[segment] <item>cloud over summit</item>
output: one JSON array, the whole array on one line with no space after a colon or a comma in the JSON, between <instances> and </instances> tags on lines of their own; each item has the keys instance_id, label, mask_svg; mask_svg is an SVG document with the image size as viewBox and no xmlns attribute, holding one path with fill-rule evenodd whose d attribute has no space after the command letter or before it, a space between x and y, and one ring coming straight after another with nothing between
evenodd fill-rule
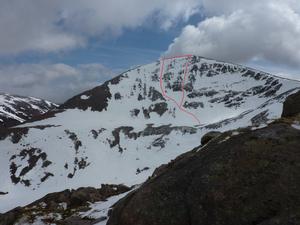
<instances>
[{"instance_id":1,"label":"cloud over summit","mask_svg":"<svg viewBox=\"0 0 300 225\"><path fill-rule=\"evenodd\" d=\"M189 25L183 28L182 33L176 38L167 50L167 54L190 53L223 60L243 63L259 59L268 61L274 63L278 63L293 66L300 66L300 13L299 4L297 5L295 1L285 0L256 0L252 1L238 0L221 1L215 0L203 0L203 9L207 17L197 25Z\"/></svg>"}]
</instances>

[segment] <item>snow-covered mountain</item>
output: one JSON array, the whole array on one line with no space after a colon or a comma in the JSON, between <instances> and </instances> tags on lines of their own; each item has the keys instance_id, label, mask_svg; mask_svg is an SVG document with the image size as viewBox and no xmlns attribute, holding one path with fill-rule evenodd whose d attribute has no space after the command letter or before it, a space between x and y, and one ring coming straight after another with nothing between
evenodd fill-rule
<instances>
[{"instance_id":1,"label":"snow-covered mountain","mask_svg":"<svg viewBox=\"0 0 300 225\"><path fill-rule=\"evenodd\" d=\"M281 116L283 102L286 97L300 89L299 82L278 77L238 65L216 61L194 56L160 61L130 70L96 88L75 96L61 106L59 111L49 114L47 118L5 130L0 132L0 194L0 213L21 205L25 205L51 192L61 191L67 188L77 188L87 186L97 187L101 184L124 184L128 186L144 182L158 166L169 162L177 156L199 145L201 137L206 133L213 130L224 131L249 126L260 127Z\"/></svg>"},{"instance_id":2,"label":"snow-covered mountain","mask_svg":"<svg viewBox=\"0 0 300 225\"><path fill-rule=\"evenodd\" d=\"M43 100L31 97L25 97L7 94L0 94L0 127L3 126L7 127L18 124L30 119L35 116L41 115L54 108L59 106L48 101Z\"/></svg>"}]
</instances>

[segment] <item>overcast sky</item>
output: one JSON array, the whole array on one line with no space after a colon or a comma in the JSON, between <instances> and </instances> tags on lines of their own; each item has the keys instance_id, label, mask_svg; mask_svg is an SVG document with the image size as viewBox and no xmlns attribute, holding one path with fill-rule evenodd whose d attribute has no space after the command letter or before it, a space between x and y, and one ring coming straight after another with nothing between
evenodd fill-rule
<instances>
[{"instance_id":1,"label":"overcast sky","mask_svg":"<svg viewBox=\"0 0 300 225\"><path fill-rule=\"evenodd\" d=\"M300 79L300 7L299 0L153 0L48 0L41 1L30 0L0 0L0 91L45 98L60 103L75 94L98 85L118 73L132 66L151 62L163 55L186 54L194 54L247 65L295 79Z\"/></svg>"}]
</instances>

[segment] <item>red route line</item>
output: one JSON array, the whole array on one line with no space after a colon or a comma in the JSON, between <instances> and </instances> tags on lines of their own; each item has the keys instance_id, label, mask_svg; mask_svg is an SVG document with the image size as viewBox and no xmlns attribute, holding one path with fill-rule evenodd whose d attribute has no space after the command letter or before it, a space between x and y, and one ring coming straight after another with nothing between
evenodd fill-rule
<instances>
[{"instance_id":1,"label":"red route line","mask_svg":"<svg viewBox=\"0 0 300 225\"><path fill-rule=\"evenodd\" d=\"M183 108L183 104L185 96L185 92L184 88L186 77L187 79L188 69L190 64L188 60L193 56L191 55L183 55L179 56L175 56L161 59L162 63L161 62L160 79L160 86L162 93L165 98L174 102L181 111L189 115L195 119L199 125L201 125L200 121L197 117L197 116ZM166 94L165 90L163 86L163 79L162 81L164 70L165 60L175 59L178 58L187 58L187 62L185 66L185 69L184 78L181 84L182 95L181 99L180 104L174 99Z\"/></svg>"}]
</instances>

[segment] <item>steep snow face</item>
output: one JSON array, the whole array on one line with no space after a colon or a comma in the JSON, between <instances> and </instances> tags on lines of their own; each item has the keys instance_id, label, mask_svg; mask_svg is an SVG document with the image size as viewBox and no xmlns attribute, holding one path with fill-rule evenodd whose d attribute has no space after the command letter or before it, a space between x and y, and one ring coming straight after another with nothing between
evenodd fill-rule
<instances>
[{"instance_id":1,"label":"steep snow face","mask_svg":"<svg viewBox=\"0 0 300 225\"><path fill-rule=\"evenodd\" d=\"M85 186L98 186L103 183L132 185L141 183L147 179L157 167L168 162L177 156L198 146L203 135L212 130L222 131L247 126L261 126L281 116L282 104L286 97L300 88L299 82L276 77L240 66L197 57L164 60L163 65L160 61L130 70L96 88L75 96L60 107L64 110L50 118L22 125L0 134L0 184L0 192L6 193L0 196L0 212L6 211L14 207L30 203L48 193Z\"/></svg>"},{"instance_id":2,"label":"steep snow face","mask_svg":"<svg viewBox=\"0 0 300 225\"><path fill-rule=\"evenodd\" d=\"M17 96L6 94L0 94L0 127L4 126L8 127L9 126L18 124L30 119L34 116L42 114L48 111L57 107L57 105L47 101L31 97L25 97Z\"/></svg>"}]
</instances>

